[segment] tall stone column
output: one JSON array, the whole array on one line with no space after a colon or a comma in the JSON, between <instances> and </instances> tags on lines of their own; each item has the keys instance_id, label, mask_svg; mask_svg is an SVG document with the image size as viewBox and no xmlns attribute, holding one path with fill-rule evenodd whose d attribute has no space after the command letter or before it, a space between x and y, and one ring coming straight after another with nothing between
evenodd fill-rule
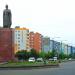
<instances>
[{"instance_id":1,"label":"tall stone column","mask_svg":"<svg viewBox=\"0 0 75 75\"><path fill-rule=\"evenodd\" d=\"M14 60L14 36L13 35L14 33L12 28L0 28L0 62L6 62L4 61Z\"/></svg>"}]
</instances>

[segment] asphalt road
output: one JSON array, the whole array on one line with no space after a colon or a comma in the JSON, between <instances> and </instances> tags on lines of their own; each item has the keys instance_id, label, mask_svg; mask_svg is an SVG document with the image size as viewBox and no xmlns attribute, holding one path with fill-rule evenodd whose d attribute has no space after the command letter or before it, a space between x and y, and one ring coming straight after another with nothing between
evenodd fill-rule
<instances>
[{"instance_id":1,"label":"asphalt road","mask_svg":"<svg viewBox=\"0 0 75 75\"><path fill-rule=\"evenodd\" d=\"M56 68L48 68L38 69L24 70L0 70L0 75L75 75L75 61L71 61L73 62L68 62L60 64L60 67Z\"/></svg>"}]
</instances>

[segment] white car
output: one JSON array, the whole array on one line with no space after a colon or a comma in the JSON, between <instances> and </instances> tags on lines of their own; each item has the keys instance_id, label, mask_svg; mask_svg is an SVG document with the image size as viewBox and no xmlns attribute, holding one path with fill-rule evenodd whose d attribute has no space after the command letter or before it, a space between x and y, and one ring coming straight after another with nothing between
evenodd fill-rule
<instances>
[{"instance_id":1,"label":"white car","mask_svg":"<svg viewBox=\"0 0 75 75\"><path fill-rule=\"evenodd\" d=\"M49 58L49 61L54 61L54 59L53 58Z\"/></svg>"},{"instance_id":2,"label":"white car","mask_svg":"<svg viewBox=\"0 0 75 75\"><path fill-rule=\"evenodd\" d=\"M31 62L35 62L35 58L34 57L30 57L28 61Z\"/></svg>"},{"instance_id":3,"label":"white car","mask_svg":"<svg viewBox=\"0 0 75 75\"><path fill-rule=\"evenodd\" d=\"M54 61L57 61L57 57L53 57Z\"/></svg>"},{"instance_id":4,"label":"white car","mask_svg":"<svg viewBox=\"0 0 75 75\"><path fill-rule=\"evenodd\" d=\"M70 57L68 60L72 60Z\"/></svg>"},{"instance_id":5,"label":"white car","mask_svg":"<svg viewBox=\"0 0 75 75\"><path fill-rule=\"evenodd\" d=\"M43 62L43 58L37 58L38 63L39 62Z\"/></svg>"}]
</instances>

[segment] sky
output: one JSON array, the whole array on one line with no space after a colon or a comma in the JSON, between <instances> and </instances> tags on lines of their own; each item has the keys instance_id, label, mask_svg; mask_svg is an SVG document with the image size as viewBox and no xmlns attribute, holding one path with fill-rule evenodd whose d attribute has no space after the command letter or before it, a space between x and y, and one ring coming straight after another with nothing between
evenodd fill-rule
<instances>
[{"instance_id":1,"label":"sky","mask_svg":"<svg viewBox=\"0 0 75 75\"><path fill-rule=\"evenodd\" d=\"M12 28L14 28L16 26L24 27L29 28L30 31L38 32L45 36L49 36L50 38L55 40L57 41L61 41L65 43L69 43L67 44L75 46L75 0L0 0L0 26L3 26L3 10L5 9L5 5L8 4L9 8L10 10L11 8L12 14Z\"/></svg>"}]
</instances>

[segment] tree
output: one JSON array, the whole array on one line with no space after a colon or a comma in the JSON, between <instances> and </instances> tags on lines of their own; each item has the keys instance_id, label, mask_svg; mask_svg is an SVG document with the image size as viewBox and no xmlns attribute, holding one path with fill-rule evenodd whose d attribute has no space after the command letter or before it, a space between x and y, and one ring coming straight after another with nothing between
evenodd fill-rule
<instances>
[{"instance_id":1,"label":"tree","mask_svg":"<svg viewBox=\"0 0 75 75\"><path fill-rule=\"evenodd\" d=\"M57 51L56 50L52 50L51 56L54 57L57 55Z\"/></svg>"},{"instance_id":2,"label":"tree","mask_svg":"<svg viewBox=\"0 0 75 75\"><path fill-rule=\"evenodd\" d=\"M60 53L59 55L59 59L63 59L68 58L68 55L64 54L65 53Z\"/></svg>"},{"instance_id":3,"label":"tree","mask_svg":"<svg viewBox=\"0 0 75 75\"><path fill-rule=\"evenodd\" d=\"M31 49L30 53L30 57L33 57L37 58L39 56L39 52L38 54L35 49Z\"/></svg>"},{"instance_id":4,"label":"tree","mask_svg":"<svg viewBox=\"0 0 75 75\"><path fill-rule=\"evenodd\" d=\"M75 53L72 53L71 56L74 60L75 58Z\"/></svg>"},{"instance_id":5,"label":"tree","mask_svg":"<svg viewBox=\"0 0 75 75\"><path fill-rule=\"evenodd\" d=\"M53 53L49 51L47 51L49 52L45 54L45 58L48 59L53 57Z\"/></svg>"},{"instance_id":6,"label":"tree","mask_svg":"<svg viewBox=\"0 0 75 75\"><path fill-rule=\"evenodd\" d=\"M42 51L39 53L39 57L45 58L45 53L46 52Z\"/></svg>"},{"instance_id":7,"label":"tree","mask_svg":"<svg viewBox=\"0 0 75 75\"><path fill-rule=\"evenodd\" d=\"M56 51L56 50L51 51L53 52L48 51L46 54L44 51L42 51L39 53L39 57L41 57L47 59L52 58L57 54Z\"/></svg>"},{"instance_id":8,"label":"tree","mask_svg":"<svg viewBox=\"0 0 75 75\"><path fill-rule=\"evenodd\" d=\"M21 50L23 51L19 51L14 55L20 60L25 60L29 58L28 52L25 50Z\"/></svg>"}]
</instances>

